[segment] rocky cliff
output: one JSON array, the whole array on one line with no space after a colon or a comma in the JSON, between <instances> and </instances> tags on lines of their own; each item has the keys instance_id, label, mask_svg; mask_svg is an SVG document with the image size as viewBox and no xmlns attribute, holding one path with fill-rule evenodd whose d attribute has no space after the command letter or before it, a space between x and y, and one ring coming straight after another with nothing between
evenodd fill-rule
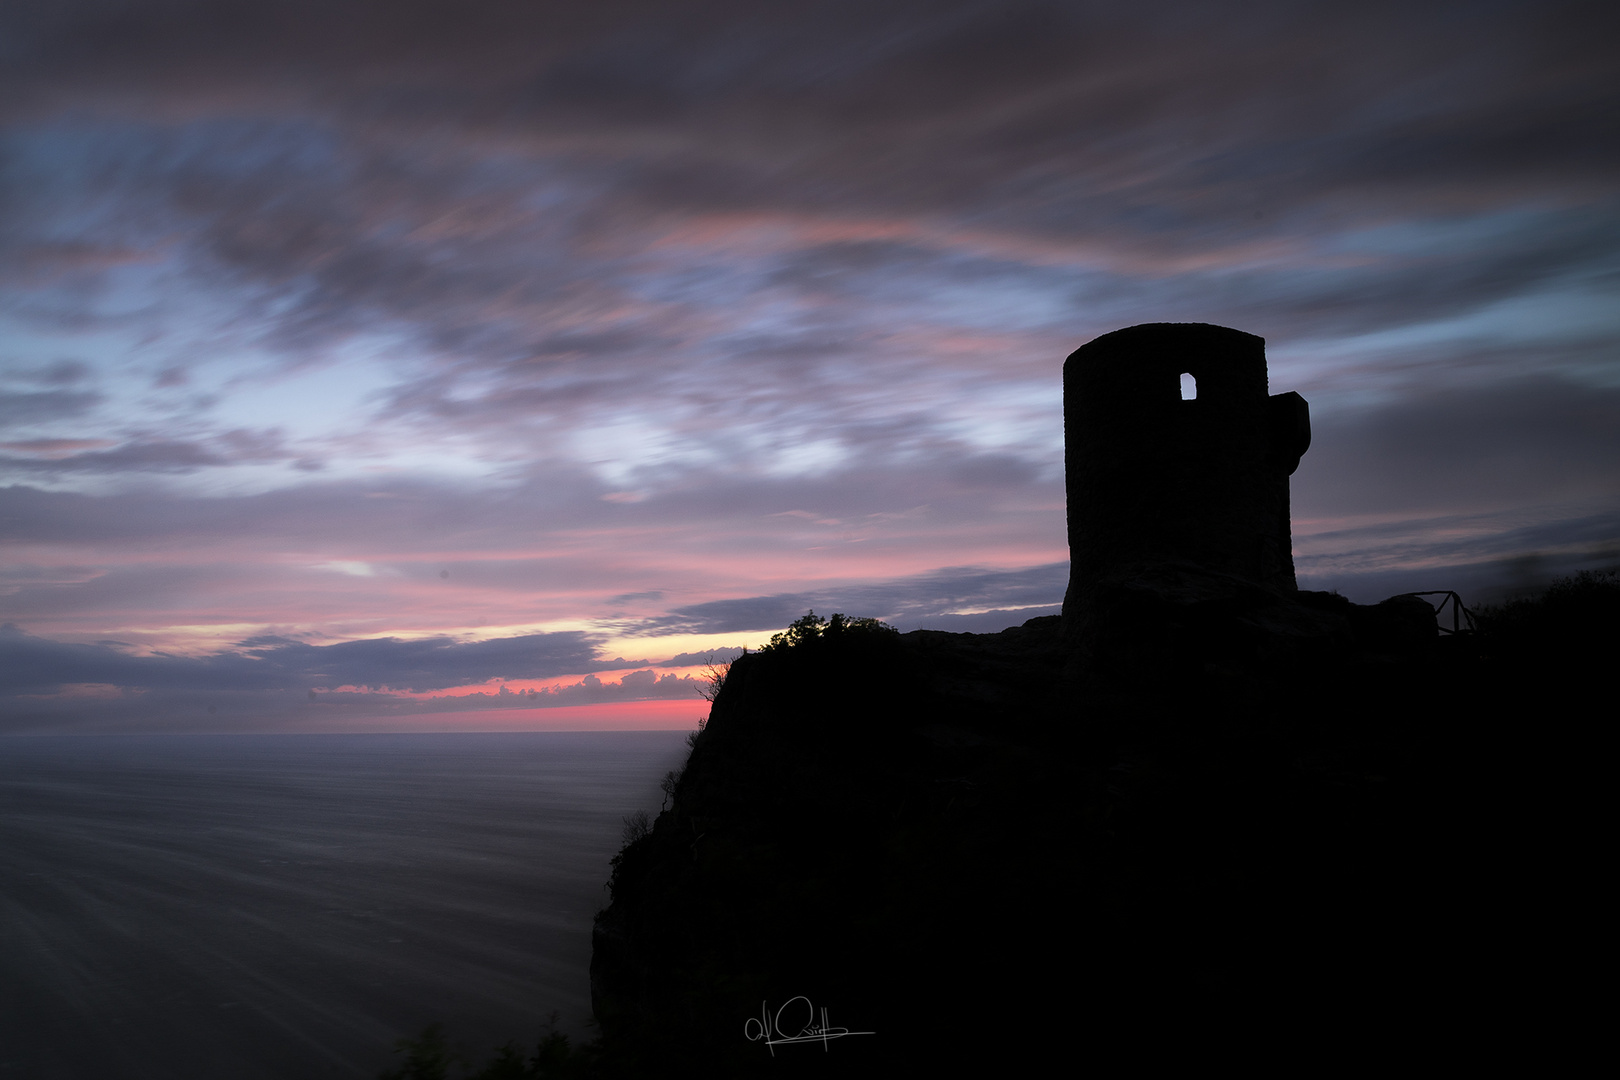
<instances>
[{"instance_id":1,"label":"rocky cliff","mask_svg":"<svg viewBox=\"0 0 1620 1080\"><path fill-rule=\"evenodd\" d=\"M924 1069L1044 1070L1054 1044L1093 1061L1224 1046L1276 1047L1308 1030L1357 1040L1422 1022L1425 997L1452 964L1444 829L1457 716L1435 703L1432 687L1468 677L1479 657L1438 640L1428 604L1409 598L1364 608L1327 594L1235 590L1197 575L1128 581L1107 598L1082 650L1056 617L991 635L873 632L746 656L733 665L667 809L617 860L610 905L596 922L593 993L610 1065L634 1073L890 1075ZM851 1035L828 1044L765 1046L757 1019L801 995Z\"/></svg>"},{"instance_id":2,"label":"rocky cliff","mask_svg":"<svg viewBox=\"0 0 1620 1080\"><path fill-rule=\"evenodd\" d=\"M1368 606L1297 588L1290 553L1289 478L1310 443L1309 407L1297 393L1269 394L1262 338L1204 324L1148 324L1102 335L1064 364L1071 580L1063 615L993 635L867 632L808 637L735 662L665 812L616 861L611 905L597 918L592 980L606 1069L624 1074L1045 1075L1054 1061L1126 1072L1159 1059L1315 1072L1358 1055L1447 1051L1447 1027L1516 961L1487 927L1505 892L1485 868L1523 864L1527 817L1505 812L1518 779L1505 751L1608 698L1620 589L1612 575L1586 578L1497 620L1495 635L1440 637L1429 603L1411 595ZM828 1026L853 1033L838 1040L771 1044L762 1036L812 1034ZM1181 374L1196 378L1197 397L1181 399Z\"/></svg>"}]
</instances>

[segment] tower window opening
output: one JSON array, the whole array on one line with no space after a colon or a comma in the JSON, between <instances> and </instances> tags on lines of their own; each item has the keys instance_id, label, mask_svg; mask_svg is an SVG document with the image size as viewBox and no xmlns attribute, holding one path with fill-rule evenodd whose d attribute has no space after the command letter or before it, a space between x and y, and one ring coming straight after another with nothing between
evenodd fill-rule
<instances>
[{"instance_id":1,"label":"tower window opening","mask_svg":"<svg viewBox=\"0 0 1620 1080\"><path fill-rule=\"evenodd\" d=\"M1181 373L1180 378L1180 395L1182 400L1196 400L1197 396L1196 378L1189 373Z\"/></svg>"}]
</instances>

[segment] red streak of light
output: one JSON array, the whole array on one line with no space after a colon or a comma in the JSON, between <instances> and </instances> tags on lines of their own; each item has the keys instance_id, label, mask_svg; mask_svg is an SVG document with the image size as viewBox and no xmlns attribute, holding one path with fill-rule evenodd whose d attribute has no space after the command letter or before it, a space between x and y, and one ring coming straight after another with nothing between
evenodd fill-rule
<instances>
[{"instance_id":1,"label":"red streak of light","mask_svg":"<svg viewBox=\"0 0 1620 1080\"><path fill-rule=\"evenodd\" d=\"M706 712L707 704L699 700L650 700L543 708L509 708L438 712L406 716L377 717L369 721L357 718L342 724L341 730L442 731L596 731L619 730L694 730Z\"/></svg>"}]
</instances>

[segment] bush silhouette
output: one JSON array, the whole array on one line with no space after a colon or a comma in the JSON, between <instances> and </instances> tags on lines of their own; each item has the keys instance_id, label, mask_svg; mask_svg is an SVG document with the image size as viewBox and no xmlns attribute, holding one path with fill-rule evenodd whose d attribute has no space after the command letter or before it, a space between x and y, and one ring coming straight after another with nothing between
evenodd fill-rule
<instances>
[{"instance_id":1,"label":"bush silhouette","mask_svg":"<svg viewBox=\"0 0 1620 1080\"><path fill-rule=\"evenodd\" d=\"M824 620L809 609L806 615L794 621L784 632L773 635L770 643L762 648L761 652L778 652L820 641L828 641L862 636L897 635L898 630L876 618L850 618L841 613L834 613L830 620Z\"/></svg>"},{"instance_id":2,"label":"bush silhouette","mask_svg":"<svg viewBox=\"0 0 1620 1080\"><path fill-rule=\"evenodd\" d=\"M406 1054L407 1060L402 1070L380 1073L378 1080L449 1080L451 1066L457 1066L460 1080L572 1080L592 1075L597 1049L594 1043L579 1047L573 1046L568 1036L556 1031L557 1014L553 1012L546 1026L546 1032L537 1043L534 1055L526 1060L514 1042L496 1049L495 1056L476 1072L468 1072L469 1063L449 1049L440 1023L430 1024L418 1039L400 1039L395 1052Z\"/></svg>"}]
</instances>

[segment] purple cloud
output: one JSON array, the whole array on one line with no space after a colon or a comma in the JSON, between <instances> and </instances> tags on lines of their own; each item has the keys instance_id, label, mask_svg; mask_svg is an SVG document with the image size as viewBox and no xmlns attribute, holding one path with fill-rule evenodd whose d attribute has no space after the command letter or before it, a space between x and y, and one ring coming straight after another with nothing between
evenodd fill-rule
<instances>
[{"instance_id":1,"label":"purple cloud","mask_svg":"<svg viewBox=\"0 0 1620 1080\"><path fill-rule=\"evenodd\" d=\"M1357 591L1422 576L1507 583L1525 563L1567 569L1612 560L1620 252L1620 90L1612 76L1612 4L1256 5L1221 11L1187 0L1133 6L1037 2L456 4L174 3L141 6L76 0L0 11L0 585L8 617L41 642L40 671L101 666L175 687L275 676L289 692L318 670L424 686L522 667L484 637L578 663L604 635L765 634L813 606L918 626L988 629L1053 609L1063 587L1061 358L1091 336L1141 321L1211 321L1266 336L1274 387L1310 398L1318 439L1293 482L1301 572ZM225 646L250 636L281 641L252 656Z\"/></svg>"}]
</instances>

